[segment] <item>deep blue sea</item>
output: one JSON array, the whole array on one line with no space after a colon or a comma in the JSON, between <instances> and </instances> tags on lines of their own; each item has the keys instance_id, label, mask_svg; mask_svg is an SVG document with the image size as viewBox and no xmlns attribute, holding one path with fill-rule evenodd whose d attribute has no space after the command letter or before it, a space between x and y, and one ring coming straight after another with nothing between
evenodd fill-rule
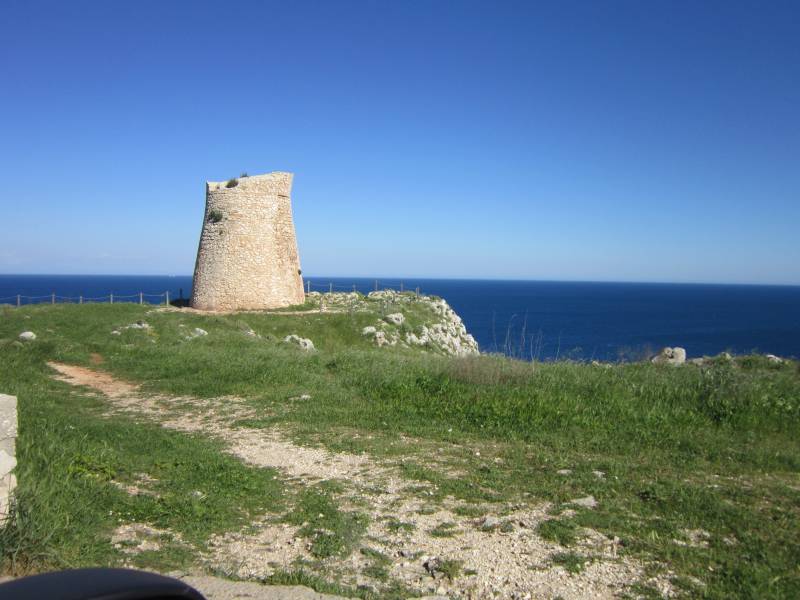
<instances>
[{"instance_id":1,"label":"deep blue sea","mask_svg":"<svg viewBox=\"0 0 800 600\"><path fill-rule=\"evenodd\" d=\"M586 360L636 359L663 346L684 346L690 356L712 355L724 351L739 353L757 351L785 356L800 357L800 286L769 286L615 283L419 279L393 280L379 279L377 287L412 290L419 287L423 293L443 296L459 314L484 351L496 351L531 359L572 358ZM0 303L15 303L17 293L24 296L22 303L50 301L50 294L55 293L59 302L67 298L100 298L114 292L116 300L138 301L139 291L155 295L145 299L157 303L158 295L168 290L171 298L188 297L191 289L191 276L100 276L0 275ZM337 292L355 288L365 293L375 288L375 279L315 277L310 278L313 290L327 291L332 283Z\"/></svg>"}]
</instances>

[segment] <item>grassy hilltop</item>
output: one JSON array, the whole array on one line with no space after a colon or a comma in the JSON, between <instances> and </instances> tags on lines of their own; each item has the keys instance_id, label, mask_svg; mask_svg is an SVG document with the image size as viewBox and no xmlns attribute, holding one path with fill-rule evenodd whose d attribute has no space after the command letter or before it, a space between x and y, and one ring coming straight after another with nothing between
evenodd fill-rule
<instances>
[{"instance_id":1,"label":"grassy hilltop","mask_svg":"<svg viewBox=\"0 0 800 600\"><path fill-rule=\"evenodd\" d=\"M559 567L566 583L602 563L631 560L644 566L639 578L625 583L623 594L658 598L662 593L709 598L796 598L800 596L800 376L797 363L773 364L758 355L693 365L530 363L492 356L449 356L435 344L403 344L404 336L442 318L428 303L390 296L379 301L352 304L329 301L326 312L317 311L321 296L298 310L217 315L133 305L63 305L0 308L0 392L19 396L18 505L13 519L0 533L3 570L18 573L78 565L125 564L161 570L199 568L245 577L240 566L222 566L209 558L213 545L228 531L248 532L256 521L292 531L302 550L291 565L264 566L259 578L271 582L303 582L320 589L364 597L406 597L432 590L409 575L419 557L396 558L396 540L443 544L430 579L454 595L481 579L481 570L448 544L482 534L529 540L552 550L529 570ZM366 486L370 469L357 470L358 495L348 477L313 477L243 460L225 450L227 441L269 437L276 430L302 450L361 457L392 475ZM48 363L82 366L140 386L141 407L129 402L122 411L98 391L58 381ZM130 523L149 525L157 538L149 547L119 533ZM399 342L381 346L363 328L375 326ZM291 333L314 341L311 353L282 340ZM417 518L388 517L413 499ZM614 547L613 556L588 543L589 532ZM397 494L380 516L370 508L388 494ZM534 521L511 515L542 509ZM386 315L404 313L403 324L387 323ZM38 335L34 342L17 341L26 329ZM451 519L425 525L446 509ZM161 427L167 417L185 424ZM148 328L130 328L141 320Z\"/></svg>"}]
</instances>

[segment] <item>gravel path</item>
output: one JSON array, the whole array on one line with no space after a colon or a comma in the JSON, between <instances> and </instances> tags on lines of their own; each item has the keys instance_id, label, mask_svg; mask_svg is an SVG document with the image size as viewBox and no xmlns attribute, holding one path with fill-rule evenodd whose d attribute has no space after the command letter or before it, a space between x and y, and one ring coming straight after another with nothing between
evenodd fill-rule
<instances>
[{"instance_id":1,"label":"gravel path","mask_svg":"<svg viewBox=\"0 0 800 600\"><path fill-rule=\"evenodd\" d=\"M491 527L484 527L484 520L460 516L456 511L462 503L452 498L432 507L429 487L405 480L395 466L378 462L365 455L340 453L294 444L282 430L233 427L233 422L256 416L253 409L237 398L203 399L142 394L137 385L119 380L106 373L78 366L50 363L57 379L76 386L86 386L108 397L112 411L153 420L167 428L189 432L201 432L225 442L228 451L250 465L277 468L300 485L315 481L335 479L346 486L347 493L338 498L344 509L356 508L370 516L366 545L390 558L389 574L418 593L460 598L491 598L521 599L562 597L566 600L614 598L624 593L628 585L643 579L643 566L630 558L618 556L618 540L613 540L588 529L574 551L593 558L580 574L572 574L552 562L553 555L567 550L557 544L543 539L536 534L536 525L552 517L547 514L548 505L487 507L496 519ZM271 575L276 568L290 569L296 558L311 560L306 539L299 537L296 528L267 515L247 528L211 538L202 561L208 568L218 569L244 579L260 579ZM364 573L371 561L357 550L348 557L326 559L323 567L343 576L343 583L376 587L378 583ZM435 568L444 561L460 561L462 574L451 580ZM647 580L669 595L670 589L663 580ZM430 533L443 525L449 528L447 536ZM407 525L397 528L398 521Z\"/></svg>"}]
</instances>

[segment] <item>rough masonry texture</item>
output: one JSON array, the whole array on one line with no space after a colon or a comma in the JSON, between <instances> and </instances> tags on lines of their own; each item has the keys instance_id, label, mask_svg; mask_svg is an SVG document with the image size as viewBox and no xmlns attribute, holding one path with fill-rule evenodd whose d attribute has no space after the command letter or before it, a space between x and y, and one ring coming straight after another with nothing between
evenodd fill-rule
<instances>
[{"instance_id":1,"label":"rough masonry texture","mask_svg":"<svg viewBox=\"0 0 800 600\"><path fill-rule=\"evenodd\" d=\"M17 399L13 396L0 394L0 525L8 515L12 495L16 486L16 479L12 471L16 465L15 447L17 434Z\"/></svg>"},{"instance_id":2,"label":"rough masonry texture","mask_svg":"<svg viewBox=\"0 0 800 600\"><path fill-rule=\"evenodd\" d=\"M303 303L305 299L293 220L290 196L293 174L284 172L275 172L263 175L244 177L226 182L206 182L206 207L194 274L191 306L196 309L218 311L268 309Z\"/></svg>"}]
</instances>

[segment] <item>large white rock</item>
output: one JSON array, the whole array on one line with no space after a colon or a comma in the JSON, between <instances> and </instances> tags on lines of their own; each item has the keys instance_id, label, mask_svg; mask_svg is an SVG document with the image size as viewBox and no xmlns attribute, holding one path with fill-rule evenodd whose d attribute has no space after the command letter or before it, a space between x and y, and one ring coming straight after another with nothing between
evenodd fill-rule
<instances>
[{"instance_id":1,"label":"large white rock","mask_svg":"<svg viewBox=\"0 0 800 600\"><path fill-rule=\"evenodd\" d=\"M681 347L665 347L656 355L652 357L651 362L658 364L680 365L686 363L686 350Z\"/></svg>"},{"instance_id":2,"label":"large white rock","mask_svg":"<svg viewBox=\"0 0 800 600\"><path fill-rule=\"evenodd\" d=\"M401 313L393 313L385 316L384 318L388 323L393 324L398 326L402 325L405 321L405 316Z\"/></svg>"},{"instance_id":3,"label":"large white rock","mask_svg":"<svg viewBox=\"0 0 800 600\"><path fill-rule=\"evenodd\" d=\"M290 334L284 338L284 342L294 344L306 351L311 351L315 350L314 344L311 340L307 338L303 338L295 334Z\"/></svg>"},{"instance_id":4,"label":"large white rock","mask_svg":"<svg viewBox=\"0 0 800 600\"><path fill-rule=\"evenodd\" d=\"M34 332L30 331L26 331L19 334L19 339L23 341L31 341L35 340L37 336Z\"/></svg>"}]
</instances>

